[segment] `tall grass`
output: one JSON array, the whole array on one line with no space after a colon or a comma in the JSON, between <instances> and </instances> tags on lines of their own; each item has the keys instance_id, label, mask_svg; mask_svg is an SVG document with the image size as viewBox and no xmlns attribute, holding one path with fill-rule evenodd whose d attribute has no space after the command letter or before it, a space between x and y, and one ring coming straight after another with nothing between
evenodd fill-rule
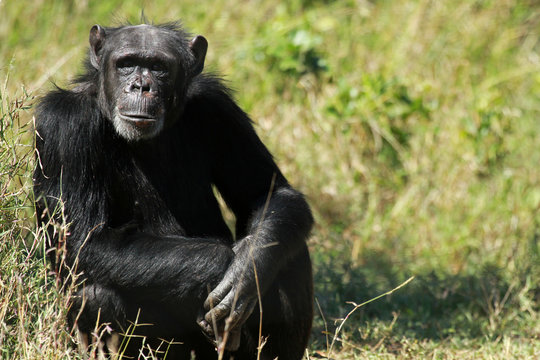
<instances>
[{"instance_id":1,"label":"tall grass","mask_svg":"<svg viewBox=\"0 0 540 360\"><path fill-rule=\"evenodd\" d=\"M208 67L223 73L236 92L237 99L256 121L258 131L291 182L307 194L318 221L310 245L314 263L318 311L309 357L327 357L326 332L332 336L340 319L353 309L348 302L361 303L398 286L412 275L416 279L389 296L366 305L348 317L335 340L332 358L408 358L481 359L536 358L540 353L540 169L540 5L533 1L507 0L462 0L358 1L293 0L277 4L269 0L235 1L129 1L111 0L106 2L74 1L0 2L0 79L10 78L2 87L0 147L0 358L74 358L63 319L66 297L59 293L47 272L42 243L33 224L29 185L32 162L31 108L35 98L51 87L49 77L63 86L76 73L85 50L88 31L94 23L109 24L126 19L137 23L143 7L147 17L158 22L182 18L190 29L209 38Z\"/></svg>"},{"instance_id":2,"label":"tall grass","mask_svg":"<svg viewBox=\"0 0 540 360\"><path fill-rule=\"evenodd\" d=\"M28 141L29 136L33 131L28 120L28 114L33 98L23 90L9 90L10 79L6 77L0 92L0 261L0 359L60 359L70 352L65 330L64 317L67 298L57 292L42 255L44 245L34 225L30 174L33 167L33 146Z\"/></svg>"}]
</instances>

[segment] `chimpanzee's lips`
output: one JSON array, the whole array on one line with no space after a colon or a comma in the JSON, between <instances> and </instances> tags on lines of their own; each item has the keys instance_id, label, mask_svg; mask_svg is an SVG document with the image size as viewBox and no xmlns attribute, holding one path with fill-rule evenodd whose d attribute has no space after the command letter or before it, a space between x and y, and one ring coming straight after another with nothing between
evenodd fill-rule
<instances>
[{"instance_id":1,"label":"chimpanzee's lips","mask_svg":"<svg viewBox=\"0 0 540 360\"><path fill-rule=\"evenodd\" d=\"M157 120L153 116L146 114L136 114L122 113L120 114L123 120L128 121L139 128L146 128L150 127L155 124Z\"/></svg>"}]
</instances>

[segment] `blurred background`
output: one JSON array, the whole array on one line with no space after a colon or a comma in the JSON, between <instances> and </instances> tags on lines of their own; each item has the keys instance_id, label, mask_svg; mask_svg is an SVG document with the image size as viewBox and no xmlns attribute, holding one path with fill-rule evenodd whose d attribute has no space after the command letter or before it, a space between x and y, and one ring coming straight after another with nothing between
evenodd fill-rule
<instances>
[{"instance_id":1,"label":"blurred background","mask_svg":"<svg viewBox=\"0 0 540 360\"><path fill-rule=\"evenodd\" d=\"M292 184L306 194L318 222L309 243L312 255L317 305L312 340L305 358L362 359L424 358L443 359L537 359L540 355L540 2L533 0L310 0L120 1L0 0L0 359L78 359L63 321L66 301L48 270L41 239L36 233L30 184L34 165L32 117L36 100L56 84L64 87L81 70L91 26L140 22L142 10L147 19L157 23L181 19L187 29L208 39L207 69L221 73L236 92L237 101L254 119L257 131ZM336 326L357 305L397 287L412 276L416 278L391 294L357 309L336 333Z\"/></svg>"}]
</instances>

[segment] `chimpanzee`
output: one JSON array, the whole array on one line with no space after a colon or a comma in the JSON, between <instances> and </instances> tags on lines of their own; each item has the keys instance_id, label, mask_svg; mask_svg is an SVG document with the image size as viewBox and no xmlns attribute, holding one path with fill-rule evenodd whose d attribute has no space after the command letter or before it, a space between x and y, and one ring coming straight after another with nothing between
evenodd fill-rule
<instances>
[{"instance_id":1,"label":"chimpanzee","mask_svg":"<svg viewBox=\"0 0 540 360\"><path fill-rule=\"evenodd\" d=\"M130 25L107 28L96 25L90 31L90 49L83 74L77 78L71 90L56 88L40 101L36 114L36 141L37 165L34 177L37 216L52 238L49 245L53 265L65 279L78 272L77 289L68 315L71 326L78 328L86 342L95 334L96 323L105 324L124 342L120 349L109 340L103 342L105 352L119 351L136 358L140 347L167 349L167 359L212 359L218 356L216 349L235 359L300 359L307 344L312 321L312 282L311 265L306 244L313 222L310 210L303 196L289 185L255 132L250 119L237 105L219 77L202 72L208 43L202 35L192 38L177 22L159 25ZM223 218L216 195L218 191L235 216L235 229L231 232ZM67 225L67 230L58 230L61 222Z\"/></svg>"}]
</instances>

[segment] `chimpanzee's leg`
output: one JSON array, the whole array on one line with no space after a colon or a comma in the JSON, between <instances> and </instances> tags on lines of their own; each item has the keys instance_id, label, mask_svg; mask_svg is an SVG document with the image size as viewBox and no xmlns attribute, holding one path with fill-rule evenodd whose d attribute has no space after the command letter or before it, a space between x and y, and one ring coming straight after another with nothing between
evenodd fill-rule
<instances>
[{"instance_id":1,"label":"chimpanzee's leg","mask_svg":"<svg viewBox=\"0 0 540 360\"><path fill-rule=\"evenodd\" d=\"M296 360L302 359L307 345L311 329L313 313L313 296L311 264L307 248L304 248L278 275L274 284L265 294L262 300L263 311L262 316L262 332L264 345L261 354L261 359ZM242 331L240 349L234 353L234 360L256 359L258 341L260 312L257 306Z\"/></svg>"},{"instance_id":2,"label":"chimpanzee's leg","mask_svg":"<svg viewBox=\"0 0 540 360\"><path fill-rule=\"evenodd\" d=\"M124 286L117 278L114 284L104 278L102 283L97 279L88 279L73 297L69 318L72 325L76 325L83 337L88 339L89 343L100 337L99 324L107 324L112 331L129 336L120 338L119 351L137 357L141 345L149 346L160 351L170 351L166 359L189 358L191 350L196 347L204 351L215 352L212 345L204 338L196 321L208 294L220 281L234 255L230 246L217 241L180 238L174 245L176 253L181 253L183 258L175 262L174 274L182 274L181 288L174 289L175 284L168 284L163 279L171 278L172 274L158 272L152 275L156 277L155 286L151 283L140 286ZM118 351L110 344L111 335L104 331L101 338L108 352ZM169 269L169 267L152 263L160 260L155 258L146 265L151 273L153 268ZM170 346L162 340L184 343ZM163 289L169 285L172 289Z\"/></svg>"}]
</instances>

